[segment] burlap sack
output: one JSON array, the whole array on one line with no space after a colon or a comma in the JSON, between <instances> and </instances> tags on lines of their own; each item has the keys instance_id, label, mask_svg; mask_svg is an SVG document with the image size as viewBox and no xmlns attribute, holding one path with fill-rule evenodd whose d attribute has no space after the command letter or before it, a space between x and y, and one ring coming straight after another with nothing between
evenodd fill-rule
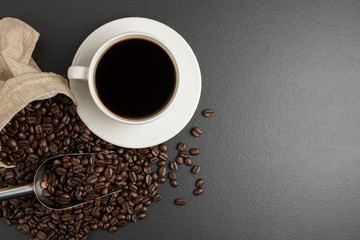
<instances>
[{"instance_id":1,"label":"burlap sack","mask_svg":"<svg viewBox=\"0 0 360 240\"><path fill-rule=\"evenodd\" d=\"M22 109L29 103L42 97L52 94L61 93L65 94L71 98L76 105L78 103L70 91L67 80L57 74L42 72L31 57L33 51L36 43L39 37L39 33L25 23L15 18L4 18L0 20L0 130L11 120L14 115ZM0 167L5 165L0 162Z\"/></svg>"}]
</instances>

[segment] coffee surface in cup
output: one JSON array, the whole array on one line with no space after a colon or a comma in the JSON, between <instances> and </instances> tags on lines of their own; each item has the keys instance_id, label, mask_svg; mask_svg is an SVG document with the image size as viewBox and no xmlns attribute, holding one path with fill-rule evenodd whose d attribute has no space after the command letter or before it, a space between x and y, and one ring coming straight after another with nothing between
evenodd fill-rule
<instances>
[{"instance_id":1,"label":"coffee surface in cup","mask_svg":"<svg viewBox=\"0 0 360 240\"><path fill-rule=\"evenodd\" d=\"M106 108L117 116L129 119L141 119L153 116L165 108L171 99L174 93L176 84L176 71L173 62L165 50L160 46L150 40L138 38L132 38L119 41L108 48L99 60L95 72L95 86L97 94L100 100Z\"/></svg>"}]
</instances>

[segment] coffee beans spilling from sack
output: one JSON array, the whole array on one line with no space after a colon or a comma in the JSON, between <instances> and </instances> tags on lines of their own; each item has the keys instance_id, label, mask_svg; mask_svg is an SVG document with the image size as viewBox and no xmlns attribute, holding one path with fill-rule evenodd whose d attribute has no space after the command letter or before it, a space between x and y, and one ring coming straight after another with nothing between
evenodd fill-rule
<instances>
[{"instance_id":1,"label":"coffee beans spilling from sack","mask_svg":"<svg viewBox=\"0 0 360 240\"><path fill-rule=\"evenodd\" d=\"M64 95L59 94L51 99L32 102L14 116L12 120L0 131L0 140L1 144L0 157L3 163L15 166L11 168L0 168L0 188L32 182L36 171L42 162L53 156L71 153L84 153L91 152L100 153L83 157L64 157L49 168L42 184L44 194L57 202L61 206L69 206L82 200L92 200L92 202L65 210L50 210L40 204L34 195L30 195L1 202L0 207L0 217L3 216L8 225L17 225L22 232L32 235L31 239L88 239L90 231L100 228L114 233L119 227L126 226L128 222L136 222L145 218L149 207L162 199L162 195L156 191L161 183L165 182L168 148L164 143L157 147L138 149L127 149L119 147L105 141L93 134L79 118L76 112L76 108L70 99ZM170 167L174 172L184 161L187 166L192 166L192 161L184 143L178 145L179 153L175 160L171 162ZM195 195L200 195L203 191L202 184L197 181ZM175 173L170 173L169 177L174 187L178 185ZM185 205L185 199L175 201L177 205ZM190 153L194 155L200 153L198 149L193 149ZM96 197L113 192L113 190L119 191L100 198ZM201 130L196 129L195 136L201 135ZM151 165L157 165L157 171L152 171ZM198 174L200 168L195 168L192 173ZM100 154L109 151L114 152L106 155Z\"/></svg>"}]
</instances>

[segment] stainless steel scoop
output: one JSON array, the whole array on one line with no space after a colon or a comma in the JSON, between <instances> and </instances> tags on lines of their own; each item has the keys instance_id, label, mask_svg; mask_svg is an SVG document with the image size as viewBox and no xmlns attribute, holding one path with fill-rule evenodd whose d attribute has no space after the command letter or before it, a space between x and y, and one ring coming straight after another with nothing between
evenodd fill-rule
<instances>
[{"instance_id":1,"label":"stainless steel scoop","mask_svg":"<svg viewBox=\"0 0 360 240\"><path fill-rule=\"evenodd\" d=\"M0 189L0 202L6 200L22 196L36 193L35 194L40 203L46 207L50 209L57 210L62 210L75 207L84 204L88 203L89 201L77 204L69 207L63 208L57 208L56 203L45 196L42 193L43 188L41 187L41 183L44 177L45 171L48 165L53 163L55 160L65 156L74 156L94 154L100 154L98 153L75 153L73 154L67 154L55 156L50 158L41 164L39 168L38 168L34 177L34 182L27 184L18 186L8 187ZM100 196L99 198L121 191L118 191L112 192L108 194ZM112 152L102 152L105 153L114 153Z\"/></svg>"}]
</instances>

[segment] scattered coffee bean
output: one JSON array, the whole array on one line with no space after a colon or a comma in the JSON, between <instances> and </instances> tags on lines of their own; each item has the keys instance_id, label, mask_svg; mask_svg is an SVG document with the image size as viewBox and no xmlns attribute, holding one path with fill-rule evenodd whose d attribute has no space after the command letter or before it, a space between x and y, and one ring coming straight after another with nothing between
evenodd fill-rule
<instances>
[{"instance_id":1,"label":"scattered coffee bean","mask_svg":"<svg viewBox=\"0 0 360 240\"><path fill-rule=\"evenodd\" d=\"M194 166L193 166L191 170L193 174L198 174L200 171L200 166L196 165Z\"/></svg>"},{"instance_id":2,"label":"scattered coffee bean","mask_svg":"<svg viewBox=\"0 0 360 240\"><path fill-rule=\"evenodd\" d=\"M197 196L202 194L204 191L205 190L201 187L197 188L193 191L193 194Z\"/></svg>"},{"instance_id":3,"label":"scattered coffee bean","mask_svg":"<svg viewBox=\"0 0 360 240\"><path fill-rule=\"evenodd\" d=\"M164 144L160 144L159 147L161 151L166 153L168 151L168 147L163 143Z\"/></svg>"},{"instance_id":4,"label":"scattered coffee bean","mask_svg":"<svg viewBox=\"0 0 360 240\"><path fill-rule=\"evenodd\" d=\"M181 151L179 154L180 157L185 158L189 157L189 153L186 151Z\"/></svg>"},{"instance_id":5,"label":"scattered coffee bean","mask_svg":"<svg viewBox=\"0 0 360 240\"><path fill-rule=\"evenodd\" d=\"M164 177L159 177L157 181L159 182L157 183L165 183L166 182L166 178Z\"/></svg>"},{"instance_id":6,"label":"scattered coffee bean","mask_svg":"<svg viewBox=\"0 0 360 240\"><path fill-rule=\"evenodd\" d=\"M192 166L192 162L191 158L187 157L186 159L185 157L184 163L185 161L185 165L190 166Z\"/></svg>"},{"instance_id":7,"label":"scattered coffee bean","mask_svg":"<svg viewBox=\"0 0 360 240\"><path fill-rule=\"evenodd\" d=\"M159 158L164 161L166 161L168 159L168 155L164 152L162 152L159 154Z\"/></svg>"},{"instance_id":8,"label":"scattered coffee bean","mask_svg":"<svg viewBox=\"0 0 360 240\"><path fill-rule=\"evenodd\" d=\"M179 198L175 200L175 204L180 206L184 206L186 204L186 200L182 198Z\"/></svg>"},{"instance_id":9,"label":"scattered coffee bean","mask_svg":"<svg viewBox=\"0 0 360 240\"><path fill-rule=\"evenodd\" d=\"M163 166L159 168L158 172L160 176L165 176L166 174L166 170L165 166Z\"/></svg>"},{"instance_id":10,"label":"scattered coffee bean","mask_svg":"<svg viewBox=\"0 0 360 240\"><path fill-rule=\"evenodd\" d=\"M175 179L174 179L170 181L171 186L174 187L178 187L179 184L177 180Z\"/></svg>"},{"instance_id":11,"label":"scattered coffee bean","mask_svg":"<svg viewBox=\"0 0 360 240\"><path fill-rule=\"evenodd\" d=\"M158 193L159 194L157 194L153 197L153 201L156 202L160 201L162 199L162 195Z\"/></svg>"},{"instance_id":12,"label":"scattered coffee bean","mask_svg":"<svg viewBox=\"0 0 360 240\"><path fill-rule=\"evenodd\" d=\"M171 161L169 164L169 168L174 171L176 171L178 168L178 166L176 162L175 161Z\"/></svg>"},{"instance_id":13,"label":"scattered coffee bean","mask_svg":"<svg viewBox=\"0 0 360 240\"><path fill-rule=\"evenodd\" d=\"M176 158L176 162L178 165L182 165L184 160L183 159L181 156L177 156Z\"/></svg>"},{"instance_id":14,"label":"scattered coffee bean","mask_svg":"<svg viewBox=\"0 0 360 240\"><path fill-rule=\"evenodd\" d=\"M144 213L139 213L137 216L139 220L145 219L146 218L146 214Z\"/></svg>"},{"instance_id":15,"label":"scattered coffee bean","mask_svg":"<svg viewBox=\"0 0 360 240\"><path fill-rule=\"evenodd\" d=\"M193 131L191 131L194 136L197 137L201 136L202 132L200 128L196 127L191 130Z\"/></svg>"},{"instance_id":16,"label":"scattered coffee bean","mask_svg":"<svg viewBox=\"0 0 360 240\"><path fill-rule=\"evenodd\" d=\"M185 151L186 147L186 144L182 142L180 142L177 147L178 151Z\"/></svg>"},{"instance_id":17,"label":"scattered coffee bean","mask_svg":"<svg viewBox=\"0 0 360 240\"><path fill-rule=\"evenodd\" d=\"M204 182L205 181L201 178L197 180L195 184L196 187L199 188L203 186Z\"/></svg>"},{"instance_id":18,"label":"scattered coffee bean","mask_svg":"<svg viewBox=\"0 0 360 240\"><path fill-rule=\"evenodd\" d=\"M169 179L173 180L176 179L176 174L174 172L170 172L168 175Z\"/></svg>"},{"instance_id":19,"label":"scattered coffee bean","mask_svg":"<svg viewBox=\"0 0 360 240\"><path fill-rule=\"evenodd\" d=\"M161 160L163 161L158 161L157 164L158 167L161 167L166 165L166 161L165 161Z\"/></svg>"},{"instance_id":20,"label":"scattered coffee bean","mask_svg":"<svg viewBox=\"0 0 360 240\"><path fill-rule=\"evenodd\" d=\"M193 155L199 155L200 151L199 148L191 148L189 151L190 154Z\"/></svg>"},{"instance_id":21,"label":"scattered coffee bean","mask_svg":"<svg viewBox=\"0 0 360 240\"><path fill-rule=\"evenodd\" d=\"M211 109L207 109L203 111L203 116L208 117L210 117L214 115L214 111Z\"/></svg>"}]
</instances>

